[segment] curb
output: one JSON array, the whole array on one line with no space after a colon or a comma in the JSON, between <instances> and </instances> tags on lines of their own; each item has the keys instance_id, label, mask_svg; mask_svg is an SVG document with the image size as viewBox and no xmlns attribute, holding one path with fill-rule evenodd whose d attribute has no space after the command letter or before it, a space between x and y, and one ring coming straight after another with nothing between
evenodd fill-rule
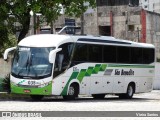
<instances>
[{"instance_id":1,"label":"curb","mask_svg":"<svg viewBox=\"0 0 160 120\"><path fill-rule=\"evenodd\" d=\"M25 100L30 99L30 96L29 95L15 94L10 94L6 92L0 92L0 101L3 100Z\"/></svg>"}]
</instances>

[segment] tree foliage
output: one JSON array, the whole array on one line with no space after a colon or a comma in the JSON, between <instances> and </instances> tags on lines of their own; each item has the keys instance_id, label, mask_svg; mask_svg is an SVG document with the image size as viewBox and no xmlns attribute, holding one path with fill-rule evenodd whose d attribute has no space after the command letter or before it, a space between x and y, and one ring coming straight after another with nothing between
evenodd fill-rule
<instances>
[{"instance_id":1,"label":"tree foliage","mask_svg":"<svg viewBox=\"0 0 160 120\"><path fill-rule=\"evenodd\" d=\"M8 16L9 10L7 6L6 0L1 0L0 3L0 57L2 57L2 54L6 48L9 48L7 47L13 45L14 47L15 39L13 41L13 36L11 35L14 30L13 31L13 27L11 23L11 21L14 19L10 18L8 19ZM8 20L10 19L10 22L7 23L7 18Z\"/></svg>"},{"instance_id":2,"label":"tree foliage","mask_svg":"<svg viewBox=\"0 0 160 120\"><path fill-rule=\"evenodd\" d=\"M30 25L30 16L31 18L30 12L32 9L33 13L41 13L42 15L45 19L47 23L51 23L51 22L56 20L61 14L60 12L62 8L61 8L60 4L61 5L64 7L66 15L79 17L83 12L85 12L88 6L83 6L84 2L89 2L91 7L95 7L95 1L93 0L1 0L0 3L0 9L3 14L4 12L4 15L0 14L0 19L1 17L3 18L2 23L5 20L8 26L7 27L14 32L16 30L14 25L16 21L17 22L20 23L21 27L20 32L18 39L18 42L25 37L28 32Z\"/></svg>"}]
</instances>

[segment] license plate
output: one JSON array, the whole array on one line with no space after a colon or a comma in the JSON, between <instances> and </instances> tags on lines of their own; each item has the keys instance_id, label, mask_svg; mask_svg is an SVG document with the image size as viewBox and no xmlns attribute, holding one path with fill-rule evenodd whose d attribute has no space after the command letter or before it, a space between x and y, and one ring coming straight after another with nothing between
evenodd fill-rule
<instances>
[{"instance_id":1,"label":"license plate","mask_svg":"<svg viewBox=\"0 0 160 120\"><path fill-rule=\"evenodd\" d=\"M27 89L26 90L25 88L24 93L30 93L31 91Z\"/></svg>"}]
</instances>

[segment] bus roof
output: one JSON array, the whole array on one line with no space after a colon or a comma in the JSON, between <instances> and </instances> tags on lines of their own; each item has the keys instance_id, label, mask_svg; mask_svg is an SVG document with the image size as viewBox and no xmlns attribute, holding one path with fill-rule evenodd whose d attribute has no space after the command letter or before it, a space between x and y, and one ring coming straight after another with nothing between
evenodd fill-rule
<instances>
[{"instance_id":1,"label":"bus roof","mask_svg":"<svg viewBox=\"0 0 160 120\"><path fill-rule=\"evenodd\" d=\"M47 34L37 34L39 35L34 35L27 37L20 41L18 45L20 46L35 47L55 47L59 45L60 44L67 42L74 42L69 35L63 35Z\"/></svg>"},{"instance_id":2,"label":"bus roof","mask_svg":"<svg viewBox=\"0 0 160 120\"><path fill-rule=\"evenodd\" d=\"M85 43L90 44L104 44L115 45L122 46L139 47L145 47L154 48L154 45L145 43L139 43L131 41L126 40L116 39L114 37L106 36L101 36L85 35L66 35L50 34L40 34L38 35L34 35L27 37L20 41L18 45L20 46L35 47L57 47L62 44L64 43L71 42Z\"/></svg>"}]
</instances>

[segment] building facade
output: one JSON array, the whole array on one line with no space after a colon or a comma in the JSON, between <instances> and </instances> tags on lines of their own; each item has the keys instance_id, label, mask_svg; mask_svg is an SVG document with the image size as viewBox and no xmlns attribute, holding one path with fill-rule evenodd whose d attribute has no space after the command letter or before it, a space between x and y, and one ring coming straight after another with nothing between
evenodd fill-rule
<instances>
[{"instance_id":1,"label":"building facade","mask_svg":"<svg viewBox=\"0 0 160 120\"><path fill-rule=\"evenodd\" d=\"M160 13L160 0L140 0L140 6L144 9L148 11L159 13Z\"/></svg>"},{"instance_id":2,"label":"building facade","mask_svg":"<svg viewBox=\"0 0 160 120\"><path fill-rule=\"evenodd\" d=\"M121 0L121 3L123 2L124 4L118 4L118 0L116 0L115 0L115 4L105 5L104 3L100 4L97 4L97 29L98 29L97 33L99 33L101 35L110 35L120 39L125 39L138 42L149 43L154 44L156 48L156 56L159 60L160 58L160 14L156 13L152 11L145 10L139 5L139 1L137 1L131 2L131 0L125 1L127 0ZM108 0L109 3L110 0Z\"/></svg>"},{"instance_id":3,"label":"building facade","mask_svg":"<svg viewBox=\"0 0 160 120\"><path fill-rule=\"evenodd\" d=\"M138 42L149 43L154 44L156 47L156 56L159 60L160 58L160 14L151 11L145 10L144 10L140 4L142 0L97 0L97 6L94 10L94 11L88 13L84 13L84 19L83 21L79 18L72 18L70 19L75 19L75 25L77 26L77 30L80 34L81 24L83 22L84 28L84 34L111 36L112 36L119 39L124 39ZM62 28L65 26L65 19L70 17L68 17L63 15L54 23L54 28L57 32Z\"/></svg>"}]
</instances>

